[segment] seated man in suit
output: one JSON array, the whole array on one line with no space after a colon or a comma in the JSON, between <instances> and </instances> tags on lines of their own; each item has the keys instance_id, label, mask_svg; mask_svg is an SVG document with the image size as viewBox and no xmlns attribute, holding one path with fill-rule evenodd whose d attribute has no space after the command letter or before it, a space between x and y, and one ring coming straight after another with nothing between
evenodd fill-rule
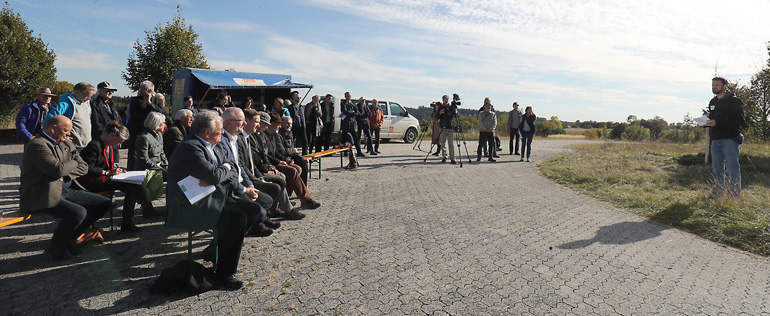
<instances>
[{"instance_id":1,"label":"seated man in suit","mask_svg":"<svg viewBox=\"0 0 770 316\"><path fill-rule=\"evenodd\" d=\"M245 206L240 202L256 199L257 193L253 190L236 192L233 180L237 176L235 167L226 161L220 150L214 150L214 146L220 142L223 130L223 123L217 113L212 111L201 111L196 116L191 127L191 132L182 143L178 145L171 157L168 172L167 198L168 214L166 226L172 228L180 228L188 230L201 230L218 228L218 236L219 259L216 275L223 286L230 289L240 289L244 284L235 277L244 237L251 227L259 220L250 205ZM177 182L191 175L199 180L202 186L214 185L215 191L192 205ZM234 195L238 195L243 199L230 199Z\"/></svg>"},{"instance_id":2,"label":"seated man in suit","mask_svg":"<svg viewBox=\"0 0 770 316\"><path fill-rule=\"evenodd\" d=\"M269 209L273 204L273 198L268 194L257 190L247 175L243 167L240 163L236 137L243 131L244 116L242 110L236 107L229 107L224 110L222 116L223 120L224 132L221 138L221 142L215 146L215 150L221 151L226 161L236 168L236 175L232 180L235 188L235 192L244 192L247 196L251 196L251 192L256 192L256 196L255 201L248 200L242 202L242 205L258 211L258 215L259 219L247 235L261 237L269 236L273 233L272 229L276 229L280 227L280 223L270 221L267 215L266 209ZM233 199L243 199L237 193L230 198Z\"/></svg>"},{"instance_id":3,"label":"seated man in suit","mask_svg":"<svg viewBox=\"0 0 770 316\"><path fill-rule=\"evenodd\" d=\"M63 219L54 232L50 246L45 252L56 260L69 260L83 251L75 246L75 239L113 207L110 199L96 194L80 190L70 189L74 178L87 174L88 166L80 157L74 144L69 139L72 123L66 116L56 115L47 120L40 136L33 139L25 146L21 169L20 210L26 213L40 212Z\"/></svg>"},{"instance_id":4,"label":"seated man in suit","mask_svg":"<svg viewBox=\"0 0 770 316\"><path fill-rule=\"evenodd\" d=\"M269 217L280 217L290 220L299 220L305 217L299 208L295 208L289 199L286 189L286 181L277 175L265 174L259 171L259 166L264 163L261 161L262 157L258 153L258 147L256 139L252 134L256 133L260 125L261 118L258 111L251 109L243 110L245 122L244 130L238 137L238 150L240 162L248 177L257 189L268 193L275 200L269 211Z\"/></svg>"}]
</instances>

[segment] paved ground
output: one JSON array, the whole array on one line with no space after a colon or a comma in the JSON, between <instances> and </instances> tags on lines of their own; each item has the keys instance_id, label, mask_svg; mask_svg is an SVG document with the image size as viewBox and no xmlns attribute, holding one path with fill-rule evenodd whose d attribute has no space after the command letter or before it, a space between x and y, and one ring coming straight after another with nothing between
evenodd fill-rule
<instances>
[{"instance_id":1,"label":"paved ground","mask_svg":"<svg viewBox=\"0 0 770 316\"><path fill-rule=\"evenodd\" d=\"M462 167L439 163L434 157L423 164L424 153L413 151L411 145L396 143L382 145L383 156L361 159L361 168L355 171L340 170L336 158L326 159L323 180L311 180L312 195L324 205L299 222L288 222L272 237L247 239L237 277L248 283L242 291L212 291L199 295L152 296L146 290L160 272L185 256L185 235L162 228L162 223L136 219L145 231L136 235L107 232L107 243L88 248L79 261L64 264L48 262L42 252L55 225L50 218L39 218L0 230L0 314L80 315L85 314L225 314L254 315L277 314L371 315L390 314L430 315L657 314L707 314L752 315L770 313L770 267L766 258L757 258L673 229L649 222L581 196L540 177L535 163L521 163L506 155L497 163L476 163ZM0 147L0 208L7 210L16 208L21 145L4 145ZM565 153L571 141L535 141L535 162ZM208 239L200 238L195 245L201 250Z\"/></svg>"}]
</instances>

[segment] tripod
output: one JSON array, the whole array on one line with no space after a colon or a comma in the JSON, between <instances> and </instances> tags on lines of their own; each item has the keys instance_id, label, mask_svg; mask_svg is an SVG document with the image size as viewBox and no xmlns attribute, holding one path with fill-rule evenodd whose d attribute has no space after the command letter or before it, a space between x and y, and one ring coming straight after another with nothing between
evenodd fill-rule
<instances>
[{"instance_id":1,"label":"tripod","mask_svg":"<svg viewBox=\"0 0 770 316\"><path fill-rule=\"evenodd\" d=\"M453 132L454 132L454 138L458 151L458 156L460 163L460 169L463 166L461 154L461 140L466 152L466 157L469 162L467 163L472 163L467 147L466 141L462 127L458 116L454 116L456 128Z\"/></svg>"},{"instance_id":2,"label":"tripod","mask_svg":"<svg viewBox=\"0 0 770 316\"><path fill-rule=\"evenodd\" d=\"M426 125L422 130L415 143L415 145L413 145L413 150L417 150L422 151L421 146L421 144L423 140L427 133L428 128L430 128L433 124L434 123L429 121Z\"/></svg>"}]
</instances>

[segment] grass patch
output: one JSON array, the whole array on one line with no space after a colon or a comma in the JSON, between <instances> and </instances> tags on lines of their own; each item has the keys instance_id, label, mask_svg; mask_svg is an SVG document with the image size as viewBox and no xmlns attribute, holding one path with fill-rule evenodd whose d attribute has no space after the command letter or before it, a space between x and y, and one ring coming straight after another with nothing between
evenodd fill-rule
<instances>
[{"instance_id":1,"label":"grass patch","mask_svg":"<svg viewBox=\"0 0 770 316\"><path fill-rule=\"evenodd\" d=\"M745 144L741 146L742 197L736 200L730 199L708 200L713 183L710 164L704 164L705 143L687 145L651 142L629 143L582 144L575 146L576 152L542 162L539 167L546 177L582 193L610 203L655 221L691 232L708 239L765 256L770 255L770 144Z\"/></svg>"}]
</instances>

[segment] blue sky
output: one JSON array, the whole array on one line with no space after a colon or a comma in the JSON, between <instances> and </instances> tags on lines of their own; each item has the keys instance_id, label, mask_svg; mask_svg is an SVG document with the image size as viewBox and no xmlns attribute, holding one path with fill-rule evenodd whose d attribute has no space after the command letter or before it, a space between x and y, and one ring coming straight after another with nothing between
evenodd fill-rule
<instances>
[{"instance_id":1,"label":"blue sky","mask_svg":"<svg viewBox=\"0 0 770 316\"><path fill-rule=\"evenodd\" d=\"M109 81L119 89L116 95L133 95L120 77L135 40L144 40L144 32L173 19L179 4L184 18L197 31L210 67L221 70L233 68L239 71L290 74L296 82L316 85L310 93L342 95L346 90L357 96L397 101L411 107L430 104L445 94L460 93L466 108L480 108L484 97L490 97L498 111L509 111L513 102L532 107L538 116L574 120L624 121L630 114L642 118L660 116L671 122L681 121L685 114L698 115L711 97L710 82L716 67L718 74L744 83L767 62L770 1L672 1L668 0L632 1L497 1L429 0L191 1L41 1L13 0L9 5L57 54L58 79L73 82Z\"/></svg>"}]
</instances>

